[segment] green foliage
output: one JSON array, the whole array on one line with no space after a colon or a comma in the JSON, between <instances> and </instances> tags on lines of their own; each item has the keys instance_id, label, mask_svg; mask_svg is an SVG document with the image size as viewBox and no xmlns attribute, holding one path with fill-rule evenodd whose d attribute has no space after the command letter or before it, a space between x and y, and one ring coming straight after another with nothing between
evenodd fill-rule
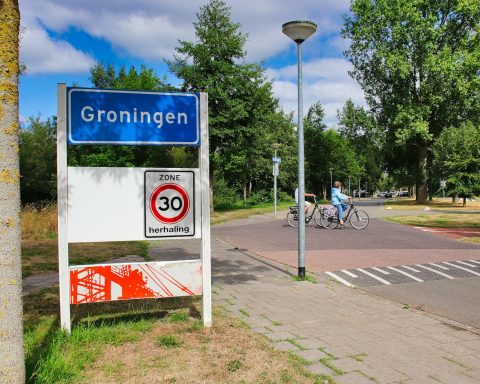
<instances>
[{"instance_id":1,"label":"green foliage","mask_svg":"<svg viewBox=\"0 0 480 384\"><path fill-rule=\"evenodd\" d=\"M22 204L34 202L52 200L56 198L56 118L52 117L42 122L39 117L35 118L31 117L27 126L22 128L20 132L20 172L21 176L20 183Z\"/></svg>"},{"instance_id":2,"label":"green foliage","mask_svg":"<svg viewBox=\"0 0 480 384\"><path fill-rule=\"evenodd\" d=\"M426 183L432 160L428 153L428 149L434 139L448 126L458 126L460 122L468 120L478 121L480 114L480 95L478 91L480 84L480 38L478 34L480 19L480 0L435 1L425 0L401 0L397 1L381 0L373 2L369 0L353 0L351 4L351 14L345 18L343 36L351 40L351 47L346 53L354 67L352 75L362 87L378 123L387 131L387 151L395 155L390 160L390 166L402 168L415 177L415 181L421 193L417 194L417 202L426 199Z\"/></svg>"},{"instance_id":3,"label":"green foliage","mask_svg":"<svg viewBox=\"0 0 480 384\"><path fill-rule=\"evenodd\" d=\"M305 170L307 190L317 194L328 191L330 193L330 169L332 169L332 175L335 180L339 180L347 184L349 176L354 180L362 174L364 170L354 147L349 140L343 137L335 129L325 129L325 125L321 123L308 120L312 114L312 110L317 110L315 116L323 116L323 109L319 103L315 103L312 107L307 115L305 123L305 155L306 163Z\"/></svg>"},{"instance_id":4,"label":"green foliage","mask_svg":"<svg viewBox=\"0 0 480 384\"><path fill-rule=\"evenodd\" d=\"M367 182L372 188L376 186L381 189L378 183L383 173L384 155L384 144L385 136L381 126L376 123L374 115L362 107L355 106L351 99L348 99L341 111L338 112L339 124L339 132L342 137L346 138L355 151L360 166L364 171L360 174L351 175L356 186L359 181Z\"/></svg>"},{"instance_id":5,"label":"green foliage","mask_svg":"<svg viewBox=\"0 0 480 384\"><path fill-rule=\"evenodd\" d=\"M476 126L471 123L463 124L459 127L451 127L443 131L433 146L434 159L434 168L438 176L446 182L446 192L451 195L458 195L459 197L466 198L480 195L480 126Z\"/></svg>"}]
</instances>

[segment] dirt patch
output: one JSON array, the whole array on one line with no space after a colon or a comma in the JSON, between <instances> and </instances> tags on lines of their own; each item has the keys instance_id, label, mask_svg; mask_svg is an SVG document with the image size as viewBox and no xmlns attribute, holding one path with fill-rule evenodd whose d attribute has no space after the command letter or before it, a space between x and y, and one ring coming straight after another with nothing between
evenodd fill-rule
<instances>
[{"instance_id":1,"label":"dirt patch","mask_svg":"<svg viewBox=\"0 0 480 384\"><path fill-rule=\"evenodd\" d=\"M237 320L223 318L216 320L213 327L209 329L187 323L177 324L160 323L139 342L107 347L102 357L85 372L85 383L130 383L134 384L149 383L213 383L312 383L316 382L314 377L292 362L287 354L274 351L265 338L254 334ZM157 342L161 337L169 335L177 341L170 347Z\"/></svg>"}]
</instances>

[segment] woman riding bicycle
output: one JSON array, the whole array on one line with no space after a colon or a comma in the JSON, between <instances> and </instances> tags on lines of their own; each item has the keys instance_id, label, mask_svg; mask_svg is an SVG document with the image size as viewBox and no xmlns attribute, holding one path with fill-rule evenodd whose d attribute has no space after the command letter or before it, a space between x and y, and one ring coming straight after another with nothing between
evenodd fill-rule
<instances>
[{"instance_id":1,"label":"woman riding bicycle","mask_svg":"<svg viewBox=\"0 0 480 384\"><path fill-rule=\"evenodd\" d=\"M342 218L343 216L343 212L347 210L349 206L343 203L346 200L351 199L351 197L343 194L341 192L342 183L339 181L335 181L332 188L331 193L331 203L336 207L337 211L338 218L340 225L344 225L344 222Z\"/></svg>"}]
</instances>

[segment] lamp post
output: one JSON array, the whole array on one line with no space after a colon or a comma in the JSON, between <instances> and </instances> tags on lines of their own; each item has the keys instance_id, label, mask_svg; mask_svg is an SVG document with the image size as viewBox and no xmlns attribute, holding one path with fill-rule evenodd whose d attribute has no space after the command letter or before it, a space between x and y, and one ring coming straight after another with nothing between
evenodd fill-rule
<instances>
[{"instance_id":1,"label":"lamp post","mask_svg":"<svg viewBox=\"0 0 480 384\"><path fill-rule=\"evenodd\" d=\"M298 277L303 280L305 277L305 205L304 166L304 144L303 121L303 101L302 78L301 46L304 41L317 31L317 25L310 21L299 20L288 22L282 25L282 32L294 41L297 45L298 67L298 157L298 219L299 223L298 230Z\"/></svg>"},{"instance_id":2,"label":"lamp post","mask_svg":"<svg viewBox=\"0 0 480 384\"><path fill-rule=\"evenodd\" d=\"M279 164L280 160L277 156L277 150L280 146L280 144L278 143L274 143L273 142L272 147L274 150L273 166L274 184L274 217L276 220L277 216L277 180Z\"/></svg>"},{"instance_id":3,"label":"lamp post","mask_svg":"<svg viewBox=\"0 0 480 384\"><path fill-rule=\"evenodd\" d=\"M349 177L348 191L348 195L351 196L350 183L350 175Z\"/></svg>"},{"instance_id":4,"label":"lamp post","mask_svg":"<svg viewBox=\"0 0 480 384\"><path fill-rule=\"evenodd\" d=\"M331 172L333 172L333 168L329 168L330 174L330 179L331 183L330 184L330 188L334 187L333 186L333 176L332 178L333 173Z\"/></svg>"}]
</instances>

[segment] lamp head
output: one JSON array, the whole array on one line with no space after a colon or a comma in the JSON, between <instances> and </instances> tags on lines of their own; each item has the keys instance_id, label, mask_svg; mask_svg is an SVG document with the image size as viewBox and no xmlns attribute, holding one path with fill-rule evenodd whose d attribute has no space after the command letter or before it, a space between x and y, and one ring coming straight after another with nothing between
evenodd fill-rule
<instances>
[{"instance_id":1,"label":"lamp head","mask_svg":"<svg viewBox=\"0 0 480 384\"><path fill-rule=\"evenodd\" d=\"M294 21L288 22L282 25L282 32L285 34L298 44L302 44L305 40L316 32L317 26L316 24L310 21L303 20Z\"/></svg>"}]
</instances>

